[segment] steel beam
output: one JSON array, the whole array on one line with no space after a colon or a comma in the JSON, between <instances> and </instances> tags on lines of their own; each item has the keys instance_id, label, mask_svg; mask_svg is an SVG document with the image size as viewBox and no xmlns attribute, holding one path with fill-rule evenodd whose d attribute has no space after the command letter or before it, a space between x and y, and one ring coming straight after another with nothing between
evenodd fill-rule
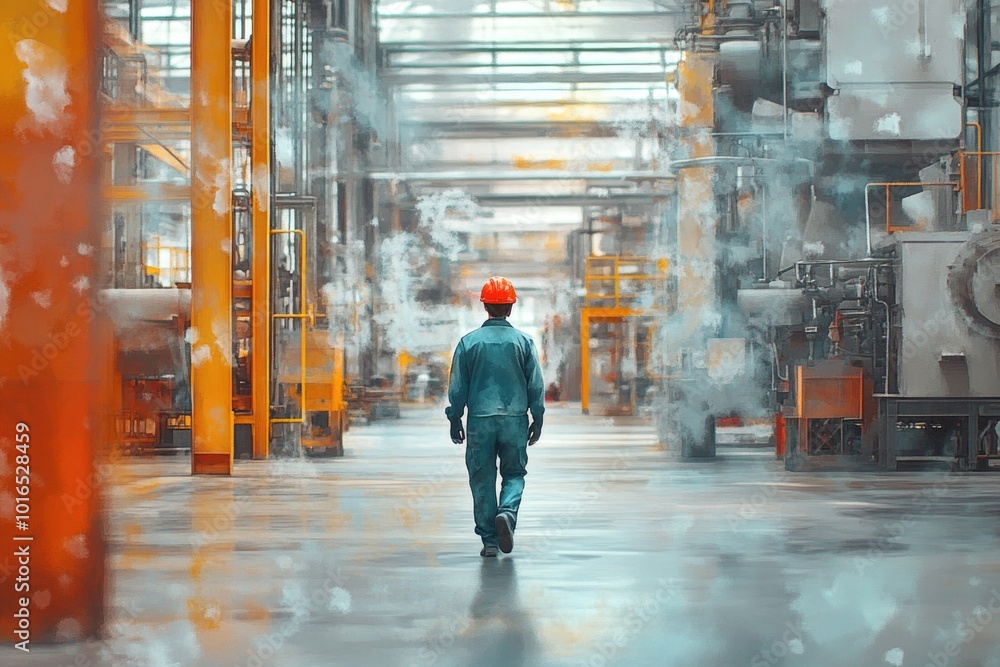
<instances>
[{"instance_id":1,"label":"steel beam","mask_svg":"<svg viewBox=\"0 0 1000 667\"><path fill-rule=\"evenodd\" d=\"M605 43L581 43L574 41L560 43L550 40L542 43L525 43L519 42L497 43L423 42L418 41L381 45L383 50L391 56L401 54L448 53L536 53L551 52L564 53L570 52L589 53L595 52L602 53L643 52L648 51L676 51L674 44L657 41L645 43L640 42L628 43L617 42Z\"/></svg>"},{"instance_id":2,"label":"steel beam","mask_svg":"<svg viewBox=\"0 0 1000 667\"><path fill-rule=\"evenodd\" d=\"M234 421L232 406L232 346L233 340L231 174L232 138L232 85L231 64L232 0L192 3L192 83L191 106L192 132L192 182L191 191L192 225L191 247L192 293L191 379L192 391L192 474L231 474L233 461Z\"/></svg>"},{"instance_id":3,"label":"steel beam","mask_svg":"<svg viewBox=\"0 0 1000 667\"><path fill-rule=\"evenodd\" d=\"M557 194L553 195L528 193L496 194L474 195L476 202L487 207L517 207L521 206L544 207L612 206L627 204L647 204L667 198L667 193L641 192L606 195L602 196L593 194Z\"/></svg>"},{"instance_id":4,"label":"steel beam","mask_svg":"<svg viewBox=\"0 0 1000 667\"><path fill-rule=\"evenodd\" d=\"M147 183L149 184L131 186L127 185L106 185L103 190L103 198L110 202L130 202L135 203L158 202L187 202L192 198L193 188L186 185L177 185L165 183Z\"/></svg>"},{"instance_id":5,"label":"steel beam","mask_svg":"<svg viewBox=\"0 0 1000 667\"><path fill-rule=\"evenodd\" d=\"M141 108L108 106L102 112L102 127L107 127L121 125L140 125L144 127L180 126L189 129L191 120L191 109L180 107L145 107Z\"/></svg>"},{"instance_id":6,"label":"steel beam","mask_svg":"<svg viewBox=\"0 0 1000 667\"><path fill-rule=\"evenodd\" d=\"M457 14L379 14L380 44L386 47L406 43L464 45L472 43L509 43L513 35L524 44L557 42L574 43L605 42L661 42L672 44L676 31L687 23L687 11L679 8L660 12L608 13L588 13Z\"/></svg>"},{"instance_id":7,"label":"steel beam","mask_svg":"<svg viewBox=\"0 0 1000 667\"><path fill-rule=\"evenodd\" d=\"M617 137L620 130L609 122L584 120L550 121L482 120L448 120L423 122L407 120L400 123L405 131L412 131L418 139L429 134L436 139L445 134L447 138L462 137L502 138L507 137L545 137L568 138L591 137Z\"/></svg>"},{"instance_id":8,"label":"steel beam","mask_svg":"<svg viewBox=\"0 0 1000 667\"><path fill-rule=\"evenodd\" d=\"M271 338L270 300L271 154L270 83L270 0L253 0L253 20L251 49L252 98L251 102L252 226L253 246L252 279L252 332L251 383L253 424L252 429L253 458L264 459L269 456L270 426Z\"/></svg>"},{"instance_id":9,"label":"steel beam","mask_svg":"<svg viewBox=\"0 0 1000 667\"><path fill-rule=\"evenodd\" d=\"M624 70L615 72L569 69L559 72L525 72L496 74L487 72L443 71L413 71L417 68L387 70L381 78L389 86L426 85L483 85L525 83L556 83L579 84L604 83L653 83L662 82L665 87L668 74L674 67L661 71L637 72L633 70Z\"/></svg>"},{"instance_id":10,"label":"steel beam","mask_svg":"<svg viewBox=\"0 0 1000 667\"><path fill-rule=\"evenodd\" d=\"M0 25L5 29L0 44L0 295L0 467L0 545L0 632L4 639L4 664L32 664L29 653L45 643L78 641L99 635L105 612L105 541L101 511L103 478L94 464L110 417L106 381L112 370L98 361L108 341L98 334L106 320L94 294L99 273L93 249L100 246L99 186L101 149L92 142L98 131L98 58L102 36L98 3L75 1L66 3L0 2Z\"/></svg>"},{"instance_id":11,"label":"steel beam","mask_svg":"<svg viewBox=\"0 0 1000 667\"><path fill-rule=\"evenodd\" d=\"M574 92L572 99L553 90L551 99L484 99L473 96L470 100L462 91L449 88L438 90L429 89L425 91L400 91L402 96L407 97L405 109L409 111L426 114L438 114L439 109L442 113L448 110L454 111L455 104L460 104L463 112L468 111L501 109L506 110L532 109L545 117L573 112L586 111L601 112L618 107L633 107L637 104L646 104L648 97L633 99L606 99L606 89L582 89ZM427 92L433 93L433 102L422 101L414 96L426 97Z\"/></svg>"},{"instance_id":12,"label":"steel beam","mask_svg":"<svg viewBox=\"0 0 1000 667\"><path fill-rule=\"evenodd\" d=\"M372 172L368 177L374 180L389 181L441 183L496 181L517 181L576 180L592 182L617 181L672 181L676 178L672 173L648 171L568 171L534 170L499 171L486 168L481 170L456 171L386 172Z\"/></svg>"},{"instance_id":13,"label":"steel beam","mask_svg":"<svg viewBox=\"0 0 1000 667\"><path fill-rule=\"evenodd\" d=\"M509 62L501 63L489 61L477 62L455 62L452 57L444 60L433 62L424 60L418 61L391 61L385 64L384 69L392 71L403 72L418 70L457 70L461 71L492 70L498 73L505 71L514 72L529 69L536 69L580 68L583 72L589 68L596 69L607 69L610 64L601 62L575 64L570 62ZM677 63L673 59L667 64L661 59L644 62L610 63L623 67L647 69L657 67L661 68L666 64L673 65ZM650 51L649 53L660 55L660 51Z\"/></svg>"},{"instance_id":14,"label":"steel beam","mask_svg":"<svg viewBox=\"0 0 1000 667\"><path fill-rule=\"evenodd\" d=\"M163 142L190 140L190 110L186 108L142 108L108 107L102 110L101 127L101 139L106 143L143 143L153 139Z\"/></svg>"}]
</instances>

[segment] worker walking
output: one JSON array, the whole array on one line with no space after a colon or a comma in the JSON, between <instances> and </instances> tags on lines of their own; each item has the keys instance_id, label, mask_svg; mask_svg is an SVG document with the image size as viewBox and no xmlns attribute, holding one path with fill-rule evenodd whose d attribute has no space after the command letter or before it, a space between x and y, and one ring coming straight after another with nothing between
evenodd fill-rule
<instances>
[{"instance_id":1,"label":"worker walking","mask_svg":"<svg viewBox=\"0 0 1000 667\"><path fill-rule=\"evenodd\" d=\"M512 326L507 319L516 300L515 288L507 278L493 277L482 287L481 300L490 317L480 328L464 336L455 350L451 368L447 416L451 423L451 439L460 445L466 438L462 423L464 412L468 408L466 462L474 503L475 532L482 538L483 546L481 557L496 557L498 548L504 553L510 553L526 474L527 446L535 444L541 436L544 408L542 375L532 338ZM502 480L498 502L496 484L498 458ZM527 414L530 410L532 421L529 428Z\"/></svg>"}]
</instances>

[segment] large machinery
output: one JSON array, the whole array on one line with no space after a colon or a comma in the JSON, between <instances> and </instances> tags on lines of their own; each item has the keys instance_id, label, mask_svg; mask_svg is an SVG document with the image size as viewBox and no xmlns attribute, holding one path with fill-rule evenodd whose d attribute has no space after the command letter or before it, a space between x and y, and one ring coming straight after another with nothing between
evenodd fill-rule
<instances>
[{"instance_id":1,"label":"large machinery","mask_svg":"<svg viewBox=\"0 0 1000 667\"><path fill-rule=\"evenodd\" d=\"M365 175L375 133L386 130L359 111L360 84L374 69L377 48L369 2L233 0L202 12L175 5L166 18L158 8L109 3L101 90L105 123L99 139L110 157L104 192L113 221L104 237L103 304L115 322L112 408L114 443L123 452L192 450L192 472L229 473L233 458L265 458L275 452L341 456L347 423L346 380L350 365L363 365L356 353L350 357L344 340L358 324L338 311L349 246L364 247L352 264L363 272L375 247L369 224L377 204ZM178 22L191 24L191 44L170 42L149 46Z\"/></svg>"},{"instance_id":2,"label":"large machinery","mask_svg":"<svg viewBox=\"0 0 1000 667\"><path fill-rule=\"evenodd\" d=\"M700 20L677 35L685 54L678 69L678 147L672 167L678 178L676 239L677 313L664 319L659 345L666 353L660 432L688 458L714 454L714 420L721 416L775 414L775 439L789 469L865 466L893 469L908 462L933 461L973 470L1000 466L997 455L1000 396L996 255L1000 242L996 213L995 91L988 3L953 0L875 7L866 1L696 2Z\"/></svg>"},{"instance_id":3,"label":"large machinery","mask_svg":"<svg viewBox=\"0 0 1000 667\"><path fill-rule=\"evenodd\" d=\"M782 379L790 393L784 404L788 442L786 461L795 470L813 465L878 465L891 469L910 461L938 461L973 470L997 467L998 382L998 329L996 253L1000 243L1000 235L973 222L974 230L910 231L900 234L863 261L798 263L792 283L804 297L799 323L775 328L779 340L777 366L792 368L792 377ZM799 339L798 353L792 340Z\"/></svg>"}]
</instances>

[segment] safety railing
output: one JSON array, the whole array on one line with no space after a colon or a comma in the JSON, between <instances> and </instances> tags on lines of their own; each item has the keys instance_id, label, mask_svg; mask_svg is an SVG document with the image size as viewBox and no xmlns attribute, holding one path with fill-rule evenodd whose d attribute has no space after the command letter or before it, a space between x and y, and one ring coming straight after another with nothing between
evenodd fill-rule
<instances>
[{"instance_id":1,"label":"safety railing","mask_svg":"<svg viewBox=\"0 0 1000 667\"><path fill-rule=\"evenodd\" d=\"M663 258L658 259L641 256L591 256L586 259L585 292L585 306L596 308L643 308L662 309L670 306L671 300L667 288L669 261Z\"/></svg>"},{"instance_id":2,"label":"safety railing","mask_svg":"<svg viewBox=\"0 0 1000 667\"><path fill-rule=\"evenodd\" d=\"M300 391L299 395L300 407L300 416L296 418L270 418L271 424L301 424L306 422L306 374L307 320L312 320L314 316L306 302L305 286L308 284L306 278L306 236L304 231L300 229L281 230L271 229L271 236L285 234L298 236L301 245L299 249L301 290L300 295L300 307L298 313L272 313L272 320L283 319L299 320L300 342L299 346L300 360Z\"/></svg>"},{"instance_id":3,"label":"safety railing","mask_svg":"<svg viewBox=\"0 0 1000 667\"><path fill-rule=\"evenodd\" d=\"M961 209L963 213L973 210L982 210L986 204L991 207L990 221L994 224L1000 223L1000 211L997 206L1000 201L1000 178L996 178L1000 170L1000 151L983 151L982 126L976 122L967 122L966 127L975 130L976 150L972 151L963 148L957 154L959 173L958 181L930 182L892 182L867 184L865 190L866 231L868 251L871 255L873 226L871 210L871 193L872 189L885 188L885 231L889 233L910 231L917 228L910 225L894 225L892 218L892 188L910 187L933 188L949 187L961 196ZM987 180L991 183L989 200L984 199L984 184ZM991 169L988 173L983 169L988 160Z\"/></svg>"},{"instance_id":4,"label":"safety railing","mask_svg":"<svg viewBox=\"0 0 1000 667\"><path fill-rule=\"evenodd\" d=\"M915 227L911 225L896 226L892 223L892 188L913 187L929 188L934 187L948 187L957 193L962 190L961 180L956 182L949 181L939 182L880 182L866 184L864 195L865 199L866 233L867 251L870 256L873 243L872 233L871 200L870 192L876 188L883 188L885 192L885 231L890 234L899 231L912 231Z\"/></svg>"}]
</instances>

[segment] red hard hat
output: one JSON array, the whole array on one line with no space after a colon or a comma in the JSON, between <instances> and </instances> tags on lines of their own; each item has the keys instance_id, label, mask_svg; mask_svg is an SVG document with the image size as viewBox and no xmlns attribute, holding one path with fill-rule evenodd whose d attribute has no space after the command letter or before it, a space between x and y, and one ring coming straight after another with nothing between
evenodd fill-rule
<instances>
[{"instance_id":1,"label":"red hard hat","mask_svg":"<svg viewBox=\"0 0 1000 667\"><path fill-rule=\"evenodd\" d=\"M490 278L484 285L481 292L481 302L488 304L512 304L516 302L516 295L514 287L510 281L503 277L496 276Z\"/></svg>"}]
</instances>

